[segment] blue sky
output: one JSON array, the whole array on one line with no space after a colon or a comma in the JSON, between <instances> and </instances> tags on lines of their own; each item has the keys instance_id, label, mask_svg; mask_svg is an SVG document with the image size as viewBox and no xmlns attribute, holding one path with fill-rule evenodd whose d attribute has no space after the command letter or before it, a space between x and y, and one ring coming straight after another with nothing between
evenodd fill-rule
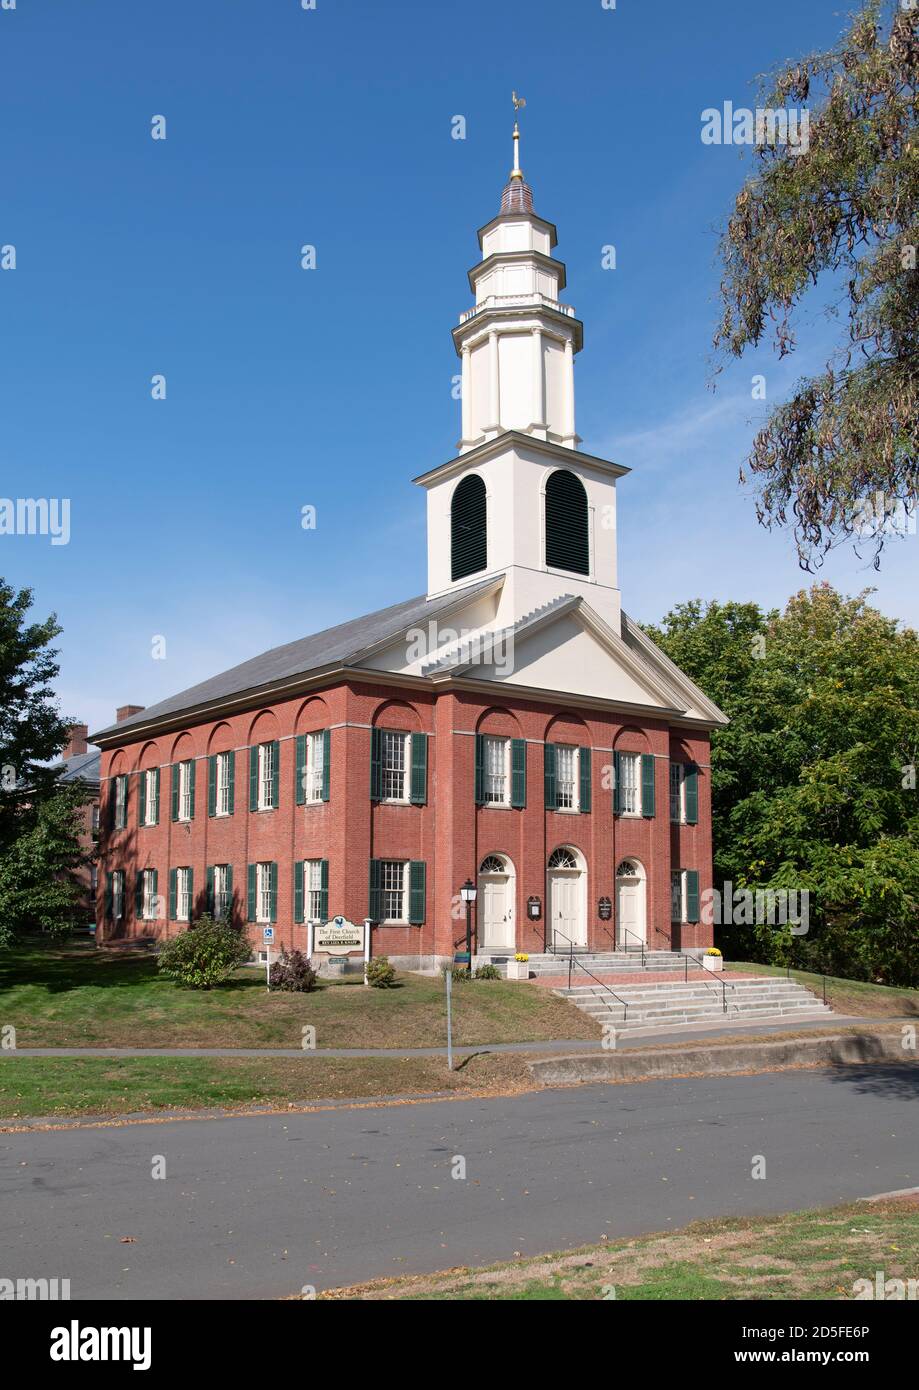
<instances>
[{"instance_id":1,"label":"blue sky","mask_svg":"<svg viewBox=\"0 0 919 1390\"><path fill-rule=\"evenodd\" d=\"M54 609L63 624L59 694L63 713L101 728L121 703L148 704L271 646L424 591L424 496L409 479L453 455L460 427L450 329L471 301L464 273L477 256L475 230L495 214L510 162L511 88L524 94L522 161L539 213L557 223L571 302L585 323L585 346L576 363L577 423L586 448L633 468L619 488L620 580L626 610L644 621L693 596L779 604L805 583L787 536L761 531L736 476L763 405L751 399L751 375L765 373L769 404L821 362L835 330L816 312L801 317L800 351L780 364L767 347L725 372L711 392L709 346L717 315L717 231L749 164L737 148L700 143L704 107L755 104L755 74L835 39L844 19L839 0L784 6L620 0L614 12L595 0L468 0L460 5L326 0L305 11L297 0L175 0L132 6L122 0L23 0L0 14L0 244L16 245L17 270L1 274L0 495L71 498L71 543L53 548L44 537L0 537L0 576L35 589L37 616ZM883 611L916 624L918 539L891 544L879 576L849 553L832 555L821 574L849 592L874 584ZM300 269L299 247L316 245L317 269ZM166 375L167 400L151 400L151 376ZM317 530L300 528L302 506L317 507ZM166 116L166 141L150 139L152 116ZM601 269L601 248L616 246L617 270ZM453 116L466 117L466 140L451 138ZM152 657L154 638L165 638L165 660Z\"/></svg>"}]
</instances>

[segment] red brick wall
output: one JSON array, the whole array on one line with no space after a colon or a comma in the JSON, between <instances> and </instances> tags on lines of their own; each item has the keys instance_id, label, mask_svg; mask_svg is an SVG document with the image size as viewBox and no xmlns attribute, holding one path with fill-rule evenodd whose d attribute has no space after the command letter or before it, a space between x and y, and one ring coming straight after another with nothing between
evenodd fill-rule
<instances>
[{"instance_id":1,"label":"red brick wall","mask_svg":"<svg viewBox=\"0 0 919 1390\"><path fill-rule=\"evenodd\" d=\"M507 855L515 864L517 946L532 952L543 950L546 921L546 859L561 844L577 848L587 864L588 942L593 949L610 949L615 923L600 921L597 904L603 895L615 900L615 866L625 857L639 858L647 876L648 945L670 947L670 867L698 869L701 892L712 884L708 735L673 730L664 722L510 697L497 706L472 691L408 691L381 681L378 685L346 681L312 695L102 752L103 808L116 773L131 773L127 829L111 832L103 809L100 867L99 936L110 938L113 924L103 921L106 870L124 868L126 908L121 935L172 934L185 925L165 921L170 867L193 868L196 908L203 909L207 865L231 862L240 921L246 916L246 865L264 859L278 862L277 944L305 946L307 928L293 923L293 861L317 856L329 860L329 910L361 923L368 913L368 865L371 858L421 859L427 863L426 922L421 926L375 927L373 953L397 956L448 955L464 938L466 918L455 902L460 886L489 852ZM428 798L426 806L372 804L369 796L371 725L428 734ZM474 806L474 735L483 731L527 739L527 806L521 810ZM588 815L544 810L543 744L546 740L592 747L592 810ZM614 750L653 753L656 767L656 816L651 819L613 818L611 771ZM295 735L324 728L331 729L330 801L306 806L295 805ZM248 745L270 739L280 740L279 809L249 813ZM669 818L669 758L699 763L699 825L671 826ZM207 756L235 748L235 813L226 819L207 816ZM191 755L197 760L195 819L189 826L171 821L171 763ZM134 921L134 873L143 867L156 867L165 916L157 924ZM160 824L138 829L136 771L160 765ZM674 928L674 946L710 945L711 927ZM528 896L539 896L543 913L538 923L526 920Z\"/></svg>"}]
</instances>

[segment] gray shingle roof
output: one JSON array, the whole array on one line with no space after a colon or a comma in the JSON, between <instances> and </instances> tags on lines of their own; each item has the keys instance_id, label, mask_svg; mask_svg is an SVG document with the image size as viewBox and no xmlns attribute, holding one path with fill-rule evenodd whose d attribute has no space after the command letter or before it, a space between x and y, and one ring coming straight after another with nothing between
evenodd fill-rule
<instances>
[{"instance_id":1,"label":"gray shingle roof","mask_svg":"<svg viewBox=\"0 0 919 1390\"><path fill-rule=\"evenodd\" d=\"M60 760L52 766L56 770L60 769L59 778L60 782L71 782L80 780L99 783L101 764L101 751L97 748L93 748L82 754Z\"/></svg>"},{"instance_id":2,"label":"gray shingle roof","mask_svg":"<svg viewBox=\"0 0 919 1390\"><path fill-rule=\"evenodd\" d=\"M425 623L443 611L470 599L494 586L500 576L492 576L485 580L430 600L422 595L270 650L145 709L141 712L91 735L94 741L129 731L132 727L141 726L250 691L254 693L275 683L330 666L347 664L368 648L397 637L408 628Z\"/></svg>"}]
</instances>

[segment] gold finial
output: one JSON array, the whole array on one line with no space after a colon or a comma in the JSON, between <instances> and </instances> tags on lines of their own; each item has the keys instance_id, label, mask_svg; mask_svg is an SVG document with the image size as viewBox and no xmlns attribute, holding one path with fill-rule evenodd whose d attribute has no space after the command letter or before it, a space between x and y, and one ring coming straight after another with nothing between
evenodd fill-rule
<instances>
[{"instance_id":1,"label":"gold finial","mask_svg":"<svg viewBox=\"0 0 919 1390\"><path fill-rule=\"evenodd\" d=\"M523 176L519 161L519 142L520 138L518 124L515 119L513 134L514 148L514 164L509 178L522 180ZM526 106L526 100L513 91L512 98L515 112Z\"/></svg>"}]
</instances>

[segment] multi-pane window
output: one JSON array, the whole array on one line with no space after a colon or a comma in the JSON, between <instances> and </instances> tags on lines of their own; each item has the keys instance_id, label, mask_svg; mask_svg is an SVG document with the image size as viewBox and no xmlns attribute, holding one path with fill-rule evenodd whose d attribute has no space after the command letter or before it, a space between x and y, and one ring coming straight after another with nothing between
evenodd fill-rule
<instances>
[{"instance_id":1,"label":"multi-pane window","mask_svg":"<svg viewBox=\"0 0 919 1390\"><path fill-rule=\"evenodd\" d=\"M116 922L124 916L124 870L115 870L112 874L112 917Z\"/></svg>"},{"instance_id":2,"label":"multi-pane window","mask_svg":"<svg viewBox=\"0 0 919 1390\"><path fill-rule=\"evenodd\" d=\"M408 862L399 861L381 861L382 914L384 921L403 922L407 920L406 902L407 888Z\"/></svg>"},{"instance_id":3,"label":"multi-pane window","mask_svg":"<svg viewBox=\"0 0 919 1390\"><path fill-rule=\"evenodd\" d=\"M233 755L229 752L224 752L216 755L216 801L215 814L219 816L227 816L230 812L230 760Z\"/></svg>"},{"instance_id":4,"label":"multi-pane window","mask_svg":"<svg viewBox=\"0 0 919 1390\"><path fill-rule=\"evenodd\" d=\"M119 775L115 779L114 825L116 829L122 829L126 827L127 809L127 775Z\"/></svg>"},{"instance_id":5,"label":"multi-pane window","mask_svg":"<svg viewBox=\"0 0 919 1390\"><path fill-rule=\"evenodd\" d=\"M567 745L556 745L556 809L567 810L578 810L578 748Z\"/></svg>"},{"instance_id":6,"label":"multi-pane window","mask_svg":"<svg viewBox=\"0 0 919 1390\"><path fill-rule=\"evenodd\" d=\"M675 870L671 875L671 921L677 923L684 922L685 916L684 872Z\"/></svg>"},{"instance_id":7,"label":"multi-pane window","mask_svg":"<svg viewBox=\"0 0 919 1390\"><path fill-rule=\"evenodd\" d=\"M306 918L310 921L320 921L323 915L322 872L322 859L305 861L305 900Z\"/></svg>"},{"instance_id":8,"label":"multi-pane window","mask_svg":"<svg viewBox=\"0 0 919 1390\"><path fill-rule=\"evenodd\" d=\"M685 819L684 804L684 777L685 769L682 763L670 762L669 792L670 800L670 821L675 822L681 822Z\"/></svg>"},{"instance_id":9,"label":"multi-pane window","mask_svg":"<svg viewBox=\"0 0 919 1390\"><path fill-rule=\"evenodd\" d=\"M187 867L181 867L176 870L176 918L180 921L189 921L191 916L191 869Z\"/></svg>"},{"instance_id":10,"label":"multi-pane window","mask_svg":"<svg viewBox=\"0 0 919 1390\"><path fill-rule=\"evenodd\" d=\"M157 820L157 783L156 768L143 772L143 825L154 825Z\"/></svg>"},{"instance_id":11,"label":"multi-pane window","mask_svg":"<svg viewBox=\"0 0 919 1390\"><path fill-rule=\"evenodd\" d=\"M275 747L273 743L269 742L258 745L258 810L274 809Z\"/></svg>"},{"instance_id":12,"label":"multi-pane window","mask_svg":"<svg viewBox=\"0 0 919 1390\"><path fill-rule=\"evenodd\" d=\"M97 835L100 828L100 809L98 804L93 804L91 811L91 831L93 835Z\"/></svg>"},{"instance_id":13,"label":"multi-pane window","mask_svg":"<svg viewBox=\"0 0 919 1390\"><path fill-rule=\"evenodd\" d=\"M409 734L399 732L383 731L382 738L382 799L404 801L409 799Z\"/></svg>"},{"instance_id":14,"label":"multi-pane window","mask_svg":"<svg viewBox=\"0 0 919 1390\"><path fill-rule=\"evenodd\" d=\"M229 915L231 905L229 883L229 865L215 865L214 870L213 882L214 900L213 912L216 920L225 920Z\"/></svg>"},{"instance_id":15,"label":"multi-pane window","mask_svg":"<svg viewBox=\"0 0 919 1390\"><path fill-rule=\"evenodd\" d=\"M256 921L260 923L269 923L271 919L271 863L261 862L256 865Z\"/></svg>"},{"instance_id":16,"label":"multi-pane window","mask_svg":"<svg viewBox=\"0 0 919 1390\"><path fill-rule=\"evenodd\" d=\"M621 753L618 760L619 770L619 807L621 815L641 815L641 792L640 755L633 753Z\"/></svg>"},{"instance_id":17,"label":"multi-pane window","mask_svg":"<svg viewBox=\"0 0 919 1390\"><path fill-rule=\"evenodd\" d=\"M305 797L307 802L314 802L321 801L323 797L324 763L324 735L321 731L307 735L306 748L307 757L306 772Z\"/></svg>"},{"instance_id":18,"label":"multi-pane window","mask_svg":"<svg viewBox=\"0 0 919 1390\"><path fill-rule=\"evenodd\" d=\"M156 888L156 880L155 871L151 869L144 869L142 883L142 918L147 919L155 919L157 915Z\"/></svg>"},{"instance_id":19,"label":"multi-pane window","mask_svg":"<svg viewBox=\"0 0 919 1390\"><path fill-rule=\"evenodd\" d=\"M510 740L506 738L486 736L483 743L483 798L486 805L510 805Z\"/></svg>"},{"instance_id":20,"label":"multi-pane window","mask_svg":"<svg viewBox=\"0 0 919 1390\"><path fill-rule=\"evenodd\" d=\"M191 819L192 813L192 762L189 760L178 763L178 820L187 821Z\"/></svg>"}]
</instances>

